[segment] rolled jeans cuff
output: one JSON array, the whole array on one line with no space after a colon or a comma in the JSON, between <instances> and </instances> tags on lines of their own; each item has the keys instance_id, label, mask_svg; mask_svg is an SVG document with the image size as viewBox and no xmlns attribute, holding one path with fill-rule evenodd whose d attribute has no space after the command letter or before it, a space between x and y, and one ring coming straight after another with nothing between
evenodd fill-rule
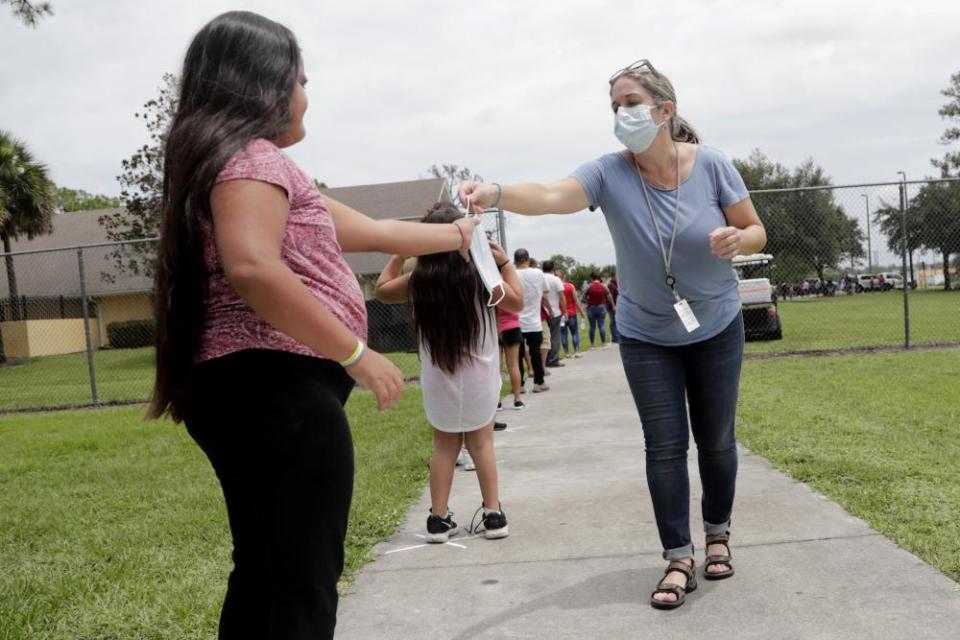
<instances>
[{"instance_id":1,"label":"rolled jeans cuff","mask_svg":"<svg viewBox=\"0 0 960 640\"><path fill-rule=\"evenodd\" d=\"M713 535L724 534L728 532L730 528L731 521L727 520L725 523L719 524L712 524L704 521L704 530L706 535Z\"/></svg>"},{"instance_id":2,"label":"rolled jeans cuff","mask_svg":"<svg viewBox=\"0 0 960 640\"><path fill-rule=\"evenodd\" d=\"M677 560L680 560L694 557L694 545L691 543L686 546L664 550L662 555L663 559L669 562Z\"/></svg>"}]
</instances>

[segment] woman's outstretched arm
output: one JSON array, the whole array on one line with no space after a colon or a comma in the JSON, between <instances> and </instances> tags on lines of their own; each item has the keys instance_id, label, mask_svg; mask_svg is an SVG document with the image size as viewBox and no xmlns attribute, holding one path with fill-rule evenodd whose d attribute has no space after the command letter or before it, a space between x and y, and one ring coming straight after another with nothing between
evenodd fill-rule
<instances>
[{"instance_id":1,"label":"woman's outstretched arm","mask_svg":"<svg viewBox=\"0 0 960 640\"><path fill-rule=\"evenodd\" d=\"M498 205L504 210L525 215L560 214L573 213L585 209L590 205L587 196L580 182L570 176L558 181L546 184L538 183L522 183L501 186L494 183L484 183L469 181L461 183L459 196L462 203L466 203L469 199L472 211L480 212Z\"/></svg>"},{"instance_id":2,"label":"woman's outstretched arm","mask_svg":"<svg viewBox=\"0 0 960 640\"><path fill-rule=\"evenodd\" d=\"M418 223L394 220L376 220L344 204L325 196L325 200L333 218L336 229L337 240L344 252L372 251L407 256L415 256L457 250L468 260L468 250L472 232L480 222L474 218L463 218L451 224L422 225Z\"/></svg>"}]
</instances>

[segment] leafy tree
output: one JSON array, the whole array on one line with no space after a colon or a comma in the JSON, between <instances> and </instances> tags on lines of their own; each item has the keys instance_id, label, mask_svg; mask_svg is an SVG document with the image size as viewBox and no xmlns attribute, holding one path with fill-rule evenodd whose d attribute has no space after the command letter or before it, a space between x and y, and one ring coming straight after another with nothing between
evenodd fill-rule
<instances>
[{"instance_id":1,"label":"leafy tree","mask_svg":"<svg viewBox=\"0 0 960 640\"><path fill-rule=\"evenodd\" d=\"M960 182L925 184L911 202L910 207L923 222L921 229L921 240L924 247L941 255L942 259L944 280L944 290L951 290L951 285L949 265L951 255L960 254Z\"/></svg>"},{"instance_id":2,"label":"leafy tree","mask_svg":"<svg viewBox=\"0 0 960 640\"><path fill-rule=\"evenodd\" d=\"M945 290L951 290L950 272L949 268L951 255L960 254L960 182L933 182L924 185L910 202L906 210L909 265L910 279L914 280L913 252L922 248L939 253L942 257ZM902 239L902 218L899 207L885 205L876 212L875 218L887 240L887 244L891 251L900 252Z\"/></svg>"},{"instance_id":3,"label":"leafy tree","mask_svg":"<svg viewBox=\"0 0 960 640\"><path fill-rule=\"evenodd\" d=\"M122 206L121 198L91 194L83 190L64 187L59 187L57 190L57 207L61 212L87 211L113 208L117 208Z\"/></svg>"},{"instance_id":4,"label":"leafy tree","mask_svg":"<svg viewBox=\"0 0 960 640\"><path fill-rule=\"evenodd\" d=\"M26 25L30 27L35 27L40 19L46 15L53 15L52 5L48 2L31 2L28 0L0 0L0 4L10 4L14 16Z\"/></svg>"},{"instance_id":5,"label":"leafy tree","mask_svg":"<svg viewBox=\"0 0 960 640\"><path fill-rule=\"evenodd\" d=\"M577 261L572 257L559 254L556 254L547 259L554 262L556 270L561 271L567 274L573 271L577 266Z\"/></svg>"},{"instance_id":6,"label":"leafy tree","mask_svg":"<svg viewBox=\"0 0 960 640\"><path fill-rule=\"evenodd\" d=\"M939 115L954 124L949 126L941 137L940 142L946 146L960 141L960 72L951 75L950 85L940 93L951 100L939 109ZM941 177L960 176L960 151L948 151L942 159L934 159L930 162L941 171Z\"/></svg>"},{"instance_id":7,"label":"leafy tree","mask_svg":"<svg viewBox=\"0 0 960 640\"><path fill-rule=\"evenodd\" d=\"M30 240L37 235L48 233L52 230L52 220L55 210L55 186L48 177L46 167L35 160L24 144L7 132L0 130L0 237L4 253L11 253L11 240L24 235ZM18 296L17 280L13 256L6 255L5 262L9 296L14 301ZM12 315L14 320L19 319L19 308L14 303ZM2 345L2 336L0 336L0 363L5 361Z\"/></svg>"},{"instance_id":8,"label":"leafy tree","mask_svg":"<svg viewBox=\"0 0 960 640\"><path fill-rule=\"evenodd\" d=\"M98 219L110 240L120 242L155 237L159 234L160 211L163 183L163 152L167 131L175 113L178 91L178 79L173 74L165 74L157 97L144 104L143 111L134 115L146 123L150 142L141 146L130 158L122 161L122 173L118 178L121 188L120 198L124 207L121 211L102 216ZM109 254L118 271L140 275L153 276L156 248L152 243L139 243L120 246ZM111 274L104 273L100 276L107 281L113 280Z\"/></svg>"},{"instance_id":9,"label":"leafy tree","mask_svg":"<svg viewBox=\"0 0 960 640\"><path fill-rule=\"evenodd\" d=\"M837 269L844 260L865 256L862 244L864 236L857 221L846 216L843 208L835 202L832 189L811 189L807 187L829 187L832 181L811 158L792 171L768 158L758 150L754 150L747 160L733 160L749 190L780 189L794 189L789 191L751 194L767 230L767 250L777 258L774 274L777 281L797 281L814 272L823 284L826 270Z\"/></svg>"},{"instance_id":10,"label":"leafy tree","mask_svg":"<svg viewBox=\"0 0 960 640\"><path fill-rule=\"evenodd\" d=\"M482 181L482 177L472 172L469 168L465 167L461 168L455 164L442 164L439 167L435 164L428 168L428 172L436 178L443 178L448 194L452 201L456 202L457 189L460 182L469 180Z\"/></svg>"}]
</instances>

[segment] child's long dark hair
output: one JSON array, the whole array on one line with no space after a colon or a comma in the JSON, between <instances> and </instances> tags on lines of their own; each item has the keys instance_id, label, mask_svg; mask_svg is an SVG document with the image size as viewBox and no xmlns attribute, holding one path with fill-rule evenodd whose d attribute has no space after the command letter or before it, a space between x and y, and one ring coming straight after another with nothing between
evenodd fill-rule
<instances>
[{"instance_id":1,"label":"child's long dark hair","mask_svg":"<svg viewBox=\"0 0 960 640\"><path fill-rule=\"evenodd\" d=\"M255 13L235 11L222 14L203 27L194 38L185 56L177 109L165 142L161 229L156 281L155 313L157 333L156 380L147 417L156 418L168 413L176 421L182 420L195 354L199 347L204 324L207 280L199 222L201 216L210 216L209 196L215 179L231 156L255 138L276 139L290 126L290 101L299 74L300 50L292 31Z\"/></svg>"},{"instance_id":2,"label":"child's long dark hair","mask_svg":"<svg viewBox=\"0 0 960 640\"><path fill-rule=\"evenodd\" d=\"M414 327L417 337L427 349L434 365L448 373L455 373L460 366L471 357L474 349L481 341L490 322L494 322L492 315L486 308L486 290L473 263L466 263L458 251L420 256L410 278L410 292ZM437 203L425 216L423 223L451 223L464 215L451 203ZM479 228L474 233L483 233Z\"/></svg>"}]
</instances>

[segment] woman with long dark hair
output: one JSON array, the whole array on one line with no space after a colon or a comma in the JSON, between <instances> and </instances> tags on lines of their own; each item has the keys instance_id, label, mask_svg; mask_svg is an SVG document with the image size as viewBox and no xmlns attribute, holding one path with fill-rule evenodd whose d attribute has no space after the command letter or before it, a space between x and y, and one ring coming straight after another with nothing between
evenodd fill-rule
<instances>
[{"instance_id":1,"label":"woman with long dark hair","mask_svg":"<svg viewBox=\"0 0 960 640\"><path fill-rule=\"evenodd\" d=\"M448 507L455 465L463 441L475 465L483 502L471 522L471 533L483 532L486 539L498 539L508 536L508 523L500 504L497 469L493 441L494 419L502 385L496 319L488 303L488 294L474 263L467 264L454 252L419 257L411 274L402 274L403 256L393 256L377 282L377 299L389 303L411 302L421 365L420 383L426 417L434 428L434 449L430 467L431 510L426 525L427 542L445 542L460 529ZM503 249L491 243L495 264L503 283L503 295L495 302L501 308L516 313L523 309L523 292L517 273ZM451 203L437 203L423 219L427 226L454 223L464 215Z\"/></svg>"},{"instance_id":2,"label":"woman with long dark hair","mask_svg":"<svg viewBox=\"0 0 960 640\"><path fill-rule=\"evenodd\" d=\"M475 222L467 220L427 227L394 221L375 221L319 193L312 180L281 151L305 138L306 80L298 42L288 28L251 12L231 12L218 16L198 32L185 55L178 106L165 145L160 255L156 280L157 371L149 415L182 421L209 459L221 483L233 540L233 564L220 621L220 638L331 638L335 624L338 580L343 567L345 536L353 482L353 446L343 406L356 381L375 393L380 411L389 408L402 396L403 375L388 359L366 347L365 297L341 252L379 251L412 255L460 249L464 258Z\"/></svg>"}]
</instances>

